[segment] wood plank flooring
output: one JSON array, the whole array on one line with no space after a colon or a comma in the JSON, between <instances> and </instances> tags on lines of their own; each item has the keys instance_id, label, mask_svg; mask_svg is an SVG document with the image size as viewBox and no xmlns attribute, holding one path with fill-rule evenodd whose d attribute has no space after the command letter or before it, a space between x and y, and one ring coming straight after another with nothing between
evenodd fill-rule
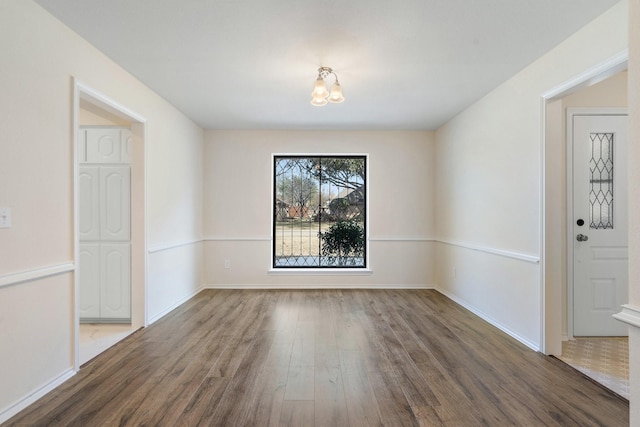
<instances>
[{"instance_id":1,"label":"wood plank flooring","mask_svg":"<svg viewBox=\"0 0 640 427\"><path fill-rule=\"evenodd\" d=\"M628 403L558 360L532 351L433 290L206 290L143 331L139 331L85 365L77 375L8 421L7 426L432 426L628 426Z\"/></svg>"}]
</instances>

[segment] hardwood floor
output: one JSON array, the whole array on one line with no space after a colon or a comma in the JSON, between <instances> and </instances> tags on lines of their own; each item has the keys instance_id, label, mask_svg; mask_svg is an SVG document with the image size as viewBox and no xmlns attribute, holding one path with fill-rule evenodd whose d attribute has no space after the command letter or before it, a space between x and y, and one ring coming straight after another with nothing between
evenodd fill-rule
<instances>
[{"instance_id":1,"label":"hardwood floor","mask_svg":"<svg viewBox=\"0 0 640 427\"><path fill-rule=\"evenodd\" d=\"M628 426L628 403L558 360L532 351L433 290L206 290L149 327L134 334L85 365L76 376L7 422L8 426L116 426L120 425L199 426L372 426L477 426L551 426Z\"/></svg>"}]
</instances>

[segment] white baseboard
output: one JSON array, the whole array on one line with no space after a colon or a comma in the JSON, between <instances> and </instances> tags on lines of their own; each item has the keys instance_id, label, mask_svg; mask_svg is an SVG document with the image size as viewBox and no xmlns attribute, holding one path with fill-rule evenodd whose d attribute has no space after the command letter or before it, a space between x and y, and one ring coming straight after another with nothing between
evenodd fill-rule
<instances>
[{"instance_id":1,"label":"white baseboard","mask_svg":"<svg viewBox=\"0 0 640 427\"><path fill-rule=\"evenodd\" d=\"M187 296L182 298L152 317L147 320L147 327L160 319L169 313L195 296L207 287L201 286L193 292Z\"/></svg>"},{"instance_id":2,"label":"white baseboard","mask_svg":"<svg viewBox=\"0 0 640 427\"><path fill-rule=\"evenodd\" d=\"M494 319L493 319L475 307L471 305L452 294L438 288L434 288L439 292L456 303L460 305L495 327L507 334L536 352L540 352L540 346L537 344L521 336Z\"/></svg>"},{"instance_id":3,"label":"white baseboard","mask_svg":"<svg viewBox=\"0 0 640 427\"><path fill-rule=\"evenodd\" d=\"M0 425L30 405L75 375L76 373L73 369L69 368L53 379L10 406L0 411Z\"/></svg>"},{"instance_id":4,"label":"white baseboard","mask_svg":"<svg viewBox=\"0 0 640 427\"><path fill-rule=\"evenodd\" d=\"M323 284L280 284L276 285L264 284L206 284L203 288L210 289L436 289L434 285L414 284L416 285L368 285L346 284L331 284L327 285Z\"/></svg>"}]
</instances>

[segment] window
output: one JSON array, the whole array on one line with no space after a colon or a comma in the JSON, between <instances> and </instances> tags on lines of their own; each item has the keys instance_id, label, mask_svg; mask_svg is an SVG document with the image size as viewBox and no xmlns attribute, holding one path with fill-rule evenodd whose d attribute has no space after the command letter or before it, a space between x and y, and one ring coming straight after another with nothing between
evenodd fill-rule
<instances>
[{"instance_id":1,"label":"window","mask_svg":"<svg viewBox=\"0 0 640 427\"><path fill-rule=\"evenodd\" d=\"M366 156L360 155L341 156L337 155L305 156L274 155L273 213L273 268L366 268L366 235Z\"/></svg>"},{"instance_id":2,"label":"window","mask_svg":"<svg viewBox=\"0 0 640 427\"><path fill-rule=\"evenodd\" d=\"M613 199L614 180L613 133L590 133L591 147L591 158L589 163L590 179L589 200L590 198L590 229L613 229Z\"/></svg>"}]
</instances>

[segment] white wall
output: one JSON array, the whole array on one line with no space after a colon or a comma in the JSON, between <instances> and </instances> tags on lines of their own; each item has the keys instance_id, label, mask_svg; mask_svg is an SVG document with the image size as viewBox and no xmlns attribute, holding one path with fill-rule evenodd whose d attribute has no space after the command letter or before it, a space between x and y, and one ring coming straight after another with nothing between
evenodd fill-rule
<instances>
[{"instance_id":1,"label":"white wall","mask_svg":"<svg viewBox=\"0 0 640 427\"><path fill-rule=\"evenodd\" d=\"M624 0L477 102L436 132L437 172L436 184L437 228L441 241L460 244L454 248L446 243L438 243L438 283L442 291L535 348L539 348L541 336L541 305L540 266L536 261L540 254L540 204L542 120L541 94L617 54L627 48L627 2Z\"/></svg>"},{"instance_id":2,"label":"white wall","mask_svg":"<svg viewBox=\"0 0 640 427\"><path fill-rule=\"evenodd\" d=\"M390 286L416 287L433 285L434 233L434 181L435 173L433 133L427 132L256 131L207 131L205 138L205 186L206 282L212 286ZM268 273L271 264L272 158L273 153L365 153L369 155L368 171L369 175L369 222L371 274L351 276L327 276L273 275ZM224 259L231 259L231 269L224 269Z\"/></svg>"},{"instance_id":3,"label":"white wall","mask_svg":"<svg viewBox=\"0 0 640 427\"><path fill-rule=\"evenodd\" d=\"M430 132L207 132L203 148L203 132L196 125L30 0L3 0L0 4L0 118L0 206L13 208L13 228L0 230L0 421L29 396L67 376L72 368L73 272L72 76L146 118L148 286L148 318L153 320L197 291L201 281L203 249L207 263L205 282L215 286L332 286L348 284L363 286L423 286L438 282L442 290L534 346L540 344L540 266L534 261L539 252L539 207L541 121L540 94L627 47L627 4L625 0L471 107L438 131L435 137ZM370 249L372 274L363 276L275 276L266 274L270 264L271 154L279 152L339 153L344 151L370 153ZM640 36L637 23L632 28L630 71L632 140L639 139ZM640 376L638 359L640 336L635 330L631 340L632 414L639 423ZM634 227L631 242L631 301L640 306L637 231ZM640 16L640 0L631 0L633 20ZM248 210L228 209L228 204L240 203ZM225 257L232 260L232 269L222 269ZM438 278L434 277L436 246L438 254ZM203 229L203 209L206 243L199 243ZM437 228L441 243L431 242ZM413 209L397 209L409 200ZM638 196L629 201L638 208ZM637 150L630 155L640 161Z\"/></svg>"},{"instance_id":4,"label":"white wall","mask_svg":"<svg viewBox=\"0 0 640 427\"><path fill-rule=\"evenodd\" d=\"M0 422L25 403L29 394L45 390L71 374L73 365L74 300L73 283L74 254L73 241L73 138L72 129L73 77L146 119L147 223L147 243L152 252L148 258L149 271L148 290L150 319L193 294L201 286L201 243L171 249L166 246L200 239L202 235L202 130L178 111L34 3L26 0L3 0L0 4L0 94L0 153L0 206L12 208L13 228L0 230L0 344ZM161 262L164 269L171 266L176 273L169 277L158 273ZM175 257L166 256L173 251L180 253Z\"/></svg>"}]
</instances>

